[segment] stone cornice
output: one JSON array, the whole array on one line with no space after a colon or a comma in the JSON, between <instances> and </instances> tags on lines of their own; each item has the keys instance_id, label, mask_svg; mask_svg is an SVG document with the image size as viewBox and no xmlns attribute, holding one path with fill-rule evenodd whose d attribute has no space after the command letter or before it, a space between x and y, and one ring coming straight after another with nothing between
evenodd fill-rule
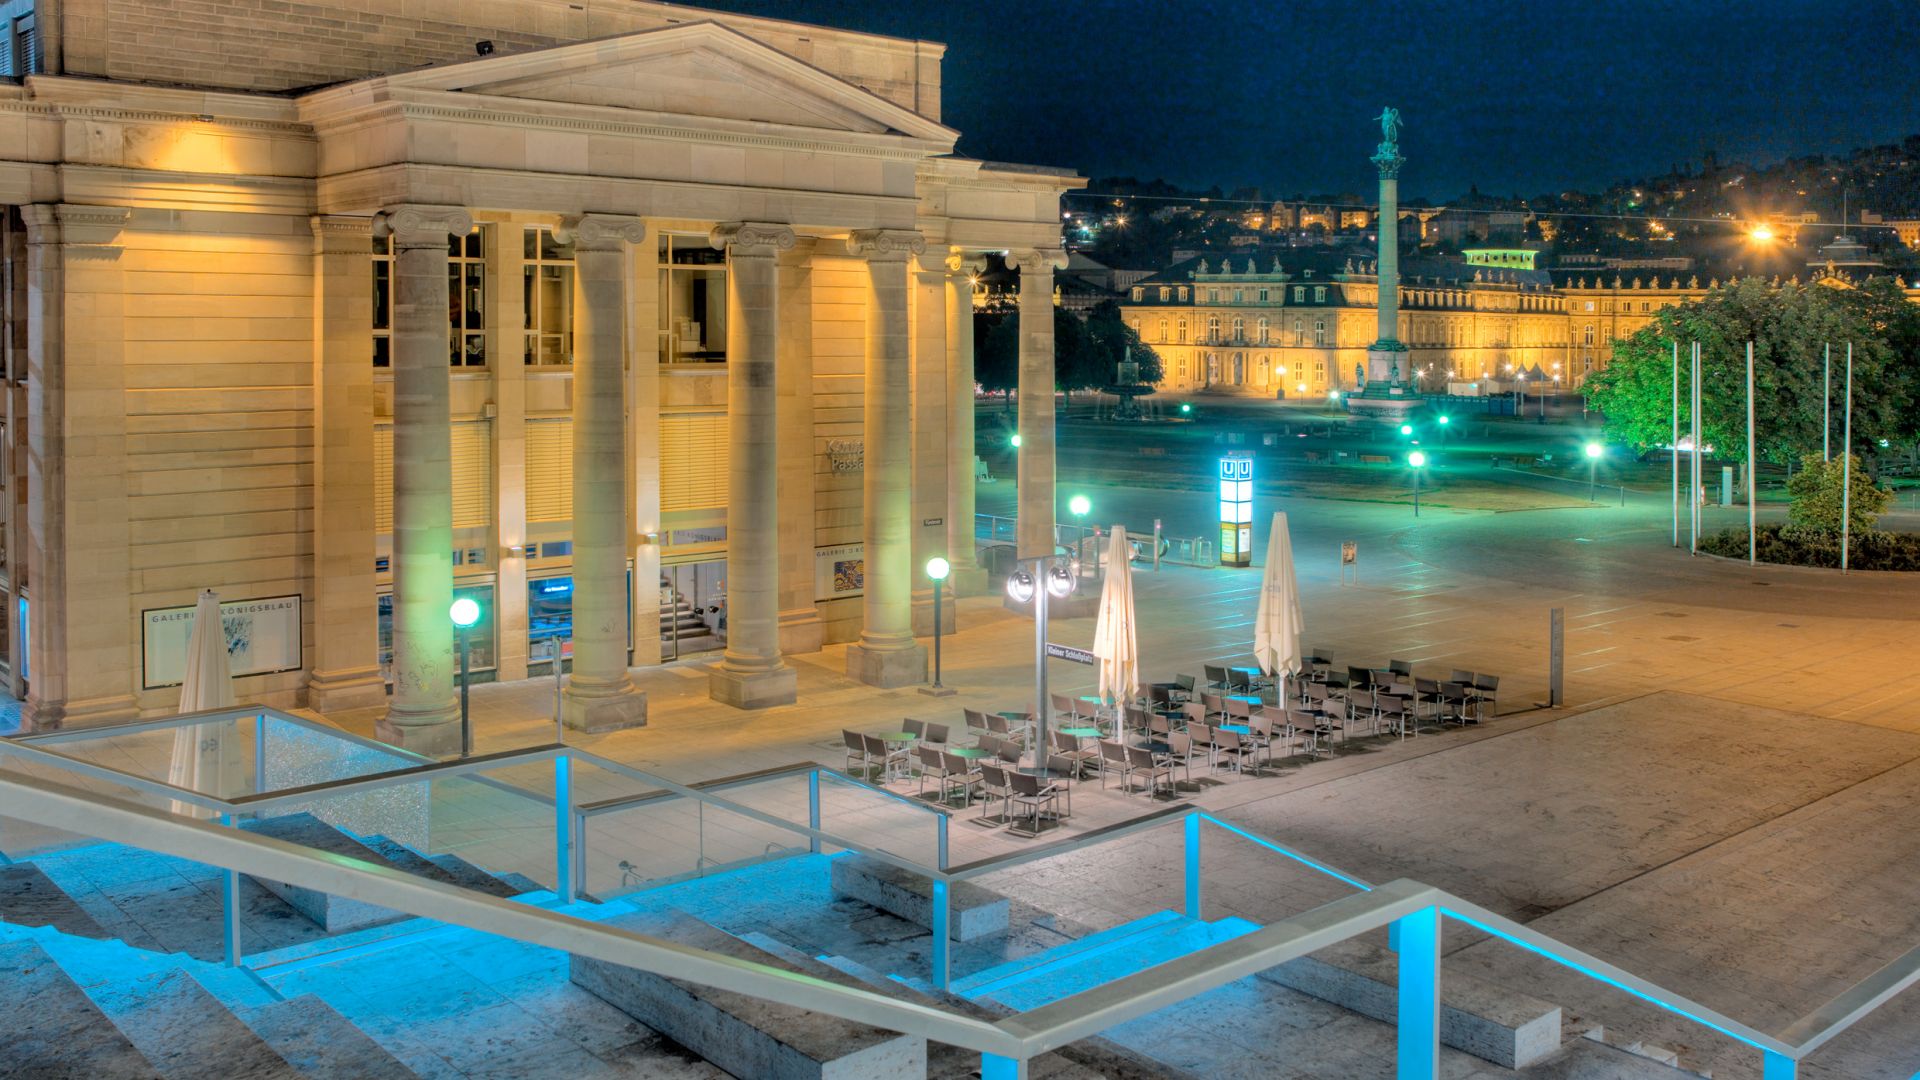
<instances>
[{"instance_id":1,"label":"stone cornice","mask_svg":"<svg viewBox=\"0 0 1920 1080\"><path fill-rule=\"evenodd\" d=\"M319 254L370 254L371 249L369 243L373 230L373 218L345 215L314 215L308 219L315 239L315 251Z\"/></svg>"},{"instance_id":2,"label":"stone cornice","mask_svg":"<svg viewBox=\"0 0 1920 1080\"><path fill-rule=\"evenodd\" d=\"M34 245L63 244L70 250L77 248L105 248L114 246L131 215L131 210L127 207L62 204L31 204L20 208L27 228L27 242Z\"/></svg>"},{"instance_id":3,"label":"stone cornice","mask_svg":"<svg viewBox=\"0 0 1920 1080\"><path fill-rule=\"evenodd\" d=\"M555 233L555 240L564 243L571 242L577 249L593 251L618 250L622 243L640 244L646 236L646 224L637 217L597 214L564 217Z\"/></svg>"},{"instance_id":4,"label":"stone cornice","mask_svg":"<svg viewBox=\"0 0 1920 1080\"><path fill-rule=\"evenodd\" d=\"M885 229L855 230L849 236L847 246L849 253L874 261L903 261L925 253L926 245L924 237L918 231Z\"/></svg>"},{"instance_id":5,"label":"stone cornice","mask_svg":"<svg viewBox=\"0 0 1920 1080\"><path fill-rule=\"evenodd\" d=\"M1049 271L1063 269L1069 264L1065 249L1051 248L1011 252L1007 260L1025 273L1038 273L1044 270Z\"/></svg>"},{"instance_id":6,"label":"stone cornice","mask_svg":"<svg viewBox=\"0 0 1920 1080\"><path fill-rule=\"evenodd\" d=\"M21 100L0 100L0 115L17 114L57 119L92 120L157 124L191 124L210 130L223 129L265 132L281 136L312 140L316 136L311 125L295 122L213 116L204 114Z\"/></svg>"},{"instance_id":7,"label":"stone cornice","mask_svg":"<svg viewBox=\"0 0 1920 1080\"><path fill-rule=\"evenodd\" d=\"M450 236L463 235L472 230L473 221L470 213L461 207L408 204L384 209L374 219L375 235L392 236L395 248L446 247Z\"/></svg>"},{"instance_id":8,"label":"stone cornice","mask_svg":"<svg viewBox=\"0 0 1920 1080\"><path fill-rule=\"evenodd\" d=\"M726 250L732 255L774 256L777 252L792 249L798 241L792 227L783 224L750 222L734 222L717 226L710 232L709 241L714 248Z\"/></svg>"}]
</instances>

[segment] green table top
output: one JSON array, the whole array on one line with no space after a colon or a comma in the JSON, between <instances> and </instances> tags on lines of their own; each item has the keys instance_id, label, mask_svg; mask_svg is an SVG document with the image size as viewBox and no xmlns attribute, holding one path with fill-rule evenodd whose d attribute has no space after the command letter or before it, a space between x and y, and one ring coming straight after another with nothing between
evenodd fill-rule
<instances>
[{"instance_id":1,"label":"green table top","mask_svg":"<svg viewBox=\"0 0 1920 1080\"><path fill-rule=\"evenodd\" d=\"M995 714L1008 719L1024 720L1029 714L1023 711L1000 711Z\"/></svg>"},{"instance_id":2,"label":"green table top","mask_svg":"<svg viewBox=\"0 0 1920 1080\"><path fill-rule=\"evenodd\" d=\"M1100 738L1104 734L1098 727L1073 727L1060 729L1061 733L1078 738Z\"/></svg>"},{"instance_id":3,"label":"green table top","mask_svg":"<svg viewBox=\"0 0 1920 1080\"><path fill-rule=\"evenodd\" d=\"M878 733L876 737L888 742L906 742L915 741L919 736L903 731L899 732L888 732Z\"/></svg>"},{"instance_id":4,"label":"green table top","mask_svg":"<svg viewBox=\"0 0 1920 1080\"><path fill-rule=\"evenodd\" d=\"M990 756L990 751L977 747L957 747L944 751L958 757L971 760Z\"/></svg>"}]
</instances>

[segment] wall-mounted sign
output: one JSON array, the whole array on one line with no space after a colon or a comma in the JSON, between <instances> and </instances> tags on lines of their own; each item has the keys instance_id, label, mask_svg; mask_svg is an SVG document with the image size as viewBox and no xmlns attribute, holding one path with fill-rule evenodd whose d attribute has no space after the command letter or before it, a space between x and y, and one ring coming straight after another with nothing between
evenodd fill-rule
<instances>
[{"instance_id":1,"label":"wall-mounted sign","mask_svg":"<svg viewBox=\"0 0 1920 1080\"><path fill-rule=\"evenodd\" d=\"M826 449L829 458L831 471L836 473L862 472L864 465L864 439L833 439L828 441Z\"/></svg>"},{"instance_id":2,"label":"wall-mounted sign","mask_svg":"<svg viewBox=\"0 0 1920 1080\"><path fill-rule=\"evenodd\" d=\"M298 670L303 667L301 599L298 595L222 602L221 610L232 675L238 677ZM143 689L157 689L182 684L188 649L195 621L196 607L190 606L146 610L142 612Z\"/></svg>"},{"instance_id":3,"label":"wall-mounted sign","mask_svg":"<svg viewBox=\"0 0 1920 1080\"><path fill-rule=\"evenodd\" d=\"M1242 454L1235 454L1219 459L1220 563L1224 566L1246 567L1251 564L1252 540L1253 458Z\"/></svg>"},{"instance_id":4,"label":"wall-mounted sign","mask_svg":"<svg viewBox=\"0 0 1920 1080\"><path fill-rule=\"evenodd\" d=\"M816 548L815 558L816 600L828 600L862 596L864 590L864 544L852 544Z\"/></svg>"},{"instance_id":5,"label":"wall-mounted sign","mask_svg":"<svg viewBox=\"0 0 1920 1080\"><path fill-rule=\"evenodd\" d=\"M923 519L923 527L936 527L944 524L944 518L935 517Z\"/></svg>"}]
</instances>

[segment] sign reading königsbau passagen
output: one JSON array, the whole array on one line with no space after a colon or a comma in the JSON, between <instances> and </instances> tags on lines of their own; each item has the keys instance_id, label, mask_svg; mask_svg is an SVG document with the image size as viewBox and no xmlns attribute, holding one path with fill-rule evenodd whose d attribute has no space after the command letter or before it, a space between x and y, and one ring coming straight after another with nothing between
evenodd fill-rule
<instances>
[{"instance_id":1,"label":"sign reading k\u00f6nigsbau passagen","mask_svg":"<svg viewBox=\"0 0 1920 1080\"><path fill-rule=\"evenodd\" d=\"M259 675L301 669L303 651L301 597L296 595L228 601L220 605L232 676ZM183 681L188 647L196 619L196 607L190 606L145 610L142 614L143 661L143 689L155 689L178 685Z\"/></svg>"}]
</instances>

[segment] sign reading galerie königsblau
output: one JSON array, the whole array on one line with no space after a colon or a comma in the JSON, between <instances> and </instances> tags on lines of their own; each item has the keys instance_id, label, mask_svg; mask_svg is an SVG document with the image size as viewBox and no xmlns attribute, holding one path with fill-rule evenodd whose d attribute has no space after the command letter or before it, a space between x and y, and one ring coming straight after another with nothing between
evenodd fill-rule
<instances>
[{"instance_id":1,"label":"sign reading galerie k\u00f6nigsblau","mask_svg":"<svg viewBox=\"0 0 1920 1080\"><path fill-rule=\"evenodd\" d=\"M230 601L221 603L222 621L229 654L231 674L236 677L296 670L302 667L301 597L297 595ZM188 646L196 619L196 607L190 606L146 610L142 612L143 688L151 690L180 684L183 680Z\"/></svg>"}]
</instances>

